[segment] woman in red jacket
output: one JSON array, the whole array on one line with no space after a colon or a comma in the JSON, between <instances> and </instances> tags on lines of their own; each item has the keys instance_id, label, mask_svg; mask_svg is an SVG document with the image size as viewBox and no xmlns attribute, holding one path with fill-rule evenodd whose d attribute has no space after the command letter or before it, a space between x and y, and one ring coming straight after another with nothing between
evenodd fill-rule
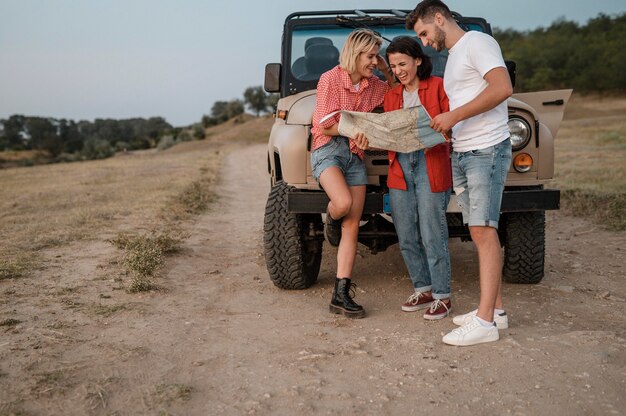
<instances>
[{"instance_id":1,"label":"woman in red jacket","mask_svg":"<svg viewBox=\"0 0 626 416\"><path fill-rule=\"evenodd\" d=\"M405 153L389 152L389 162L388 185L390 189L392 216L399 240L400 249L415 290L401 307L403 311L411 312L428 308L423 317L432 320L445 318L451 312L450 291L450 265L446 211L450 196L451 180L451 168L448 142L429 149ZM416 39L409 37L400 37L393 40L387 49L387 59L394 74L401 84L387 92L384 99L384 111L390 111L422 105L431 117L449 110L448 99L444 91L442 78L431 76L432 66L430 58L423 52Z\"/></svg>"}]
</instances>

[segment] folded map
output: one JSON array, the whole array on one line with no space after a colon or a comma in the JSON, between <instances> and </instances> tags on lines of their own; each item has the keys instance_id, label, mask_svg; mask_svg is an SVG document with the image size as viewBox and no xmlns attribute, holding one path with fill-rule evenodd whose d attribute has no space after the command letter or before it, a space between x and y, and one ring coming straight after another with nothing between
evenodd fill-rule
<instances>
[{"instance_id":1,"label":"folded map","mask_svg":"<svg viewBox=\"0 0 626 416\"><path fill-rule=\"evenodd\" d=\"M339 133L346 137L355 137L357 133L364 133L369 142L369 147L406 153L425 148L429 148L445 141L445 137L430 127L431 118L421 104L420 106L383 113L370 113L364 112L342 111L338 128Z\"/></svg>"}]
</instances>

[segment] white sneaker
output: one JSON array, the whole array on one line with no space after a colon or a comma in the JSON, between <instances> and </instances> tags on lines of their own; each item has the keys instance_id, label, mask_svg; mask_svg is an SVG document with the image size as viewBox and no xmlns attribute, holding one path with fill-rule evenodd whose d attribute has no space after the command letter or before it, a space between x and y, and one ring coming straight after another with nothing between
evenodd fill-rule
<instances>
[{"instance_id":1,"label":"white sneaker","mask_svg":"<svg viewBox=\"0 0 626 416\"><path fill-rule=\"evenodd\" d=\"M476 316L472 317L470 322L446 334L442 339L443 342L450 345L463 346L468 346L483 343L497 341L499 338L498 328L495 324L491 327L484 327L479 321Z\"/></svg>"},{"instance_id":2,"label":"white sneaker","mask_svg":"<svg viewBox=\"0 0 626 416\"><path fill-rule=\"evenodd\" d=\"M470 322L473 316L476 316L478 310L477 309L462 315L455 316L453 319L453 323L459 326L465 325ZM498 329L508 329L508 317L506 312L502 312L502 313L498 315L494 315L494 321Z\"/></svg>"}]
</instances>

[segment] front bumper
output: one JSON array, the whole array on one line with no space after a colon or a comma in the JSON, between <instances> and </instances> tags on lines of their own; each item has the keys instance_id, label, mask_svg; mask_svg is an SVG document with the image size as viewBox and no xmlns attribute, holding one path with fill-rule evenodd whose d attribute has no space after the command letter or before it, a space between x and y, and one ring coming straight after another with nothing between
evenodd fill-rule
<instances>
[{"instance_id":1,"label":"front bumper","mask_svg":"<svg viewBox=\"0 0 626 416\"><path fill-rule=\"evenodd\" d=\"M560 190L556 189L525 189L521 190L511 189L506 189L503 194L503 198L501 206L501 212L526 212L552 210L558 210L560 207ZM290 191L287 196L287 208L288 212L297 213L325 213L329 200L326 194L321 191ZM384 197L382 192L367 192L365 203L363 214L375 214L384 213ZM448 212L459 212L454 195L448 208Z\"/></svg>"}]
</instances>

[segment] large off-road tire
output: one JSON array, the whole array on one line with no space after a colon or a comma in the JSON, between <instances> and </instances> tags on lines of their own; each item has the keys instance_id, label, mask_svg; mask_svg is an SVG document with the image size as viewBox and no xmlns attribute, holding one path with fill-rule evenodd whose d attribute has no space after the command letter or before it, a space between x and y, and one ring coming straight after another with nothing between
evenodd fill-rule
<instances>
[{"instance_id":1,"label":"large off-road tire","mask_svg":"<svg viewBox=\"0 0 626 416\"><path fill-rule=\"evenodd\" d=\"M539 283L544 276L545 242L545 211L538 212L510 213L505 215L504 227L504 258L503 277L504 281L511 283L534 284Z\"/></svg>"},{"instance_id":2,"label":"large off-road tire","mask_svg":"<svg viewBox=\"0 0 626 416\"><path fill-rule=\"evenodd\" d=\"M323 226L320 214L295 214L287 212L287 192L292 188L280 181L271 188L266 205L264 223L264 246L266 265L272 282L281 289L306 289L315 283L319 273L322 255L323 237L319 237Z\"/></svg>"}]
</instances>

